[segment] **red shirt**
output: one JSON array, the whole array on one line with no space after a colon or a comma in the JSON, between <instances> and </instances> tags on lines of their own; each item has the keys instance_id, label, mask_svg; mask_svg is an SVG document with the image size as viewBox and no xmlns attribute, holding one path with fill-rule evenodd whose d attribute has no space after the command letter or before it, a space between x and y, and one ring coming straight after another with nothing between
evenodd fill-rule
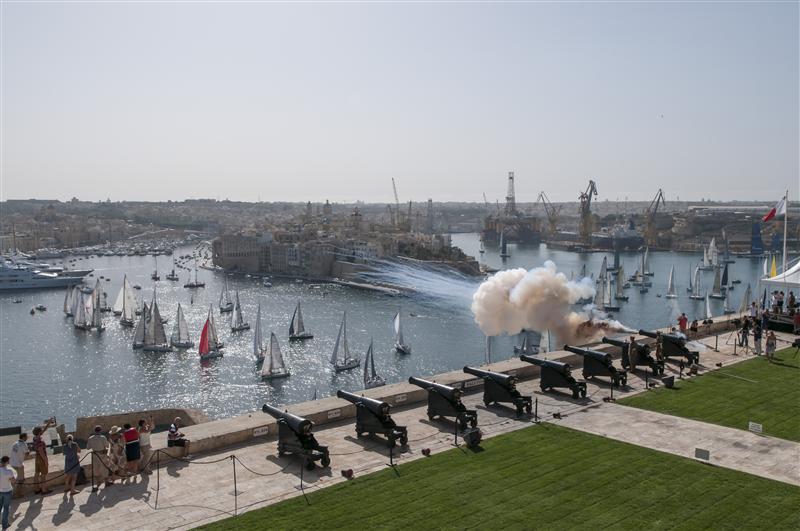
<instances>
[{"instance_id":1,"label":"red shirt","mask_svg":"<svg viewBox=\"0 0 800 531\"><path fill-rule=\"evenodd\" d=\"M138 429L131 427L123 432L123 434L126 444L133 442L138 441L139 437Z\"/></svg>"},{"instance_id":2,"label":"red shirt","mask_svg":"<svg viewBox=\"0 0 800 531\"><path fill-rule=\"evenodd\" d=\"M688 318L683 316L681 316L678 321L680 330L685 332L687 327L688 322Z\"/></svg>"}]
</instances>

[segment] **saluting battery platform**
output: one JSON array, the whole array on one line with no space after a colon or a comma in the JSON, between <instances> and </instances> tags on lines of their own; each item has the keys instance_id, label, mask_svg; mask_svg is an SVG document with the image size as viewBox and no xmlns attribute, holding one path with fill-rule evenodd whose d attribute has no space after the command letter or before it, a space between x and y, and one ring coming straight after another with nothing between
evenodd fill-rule
<instances>
[{"instance_id":1,"label":"saluting battery platform","mask_svg":"<svg viewBox=\"0 0 800 531\"><path fill-rule=\"evenodd\" d=\"M482 378L484 382L484 395L483 400L485 405L488 406L493 403L512 403L516 409L516 415L521 416L525 412L529 414L532 412L532 400L531 396L523 396L516 388L517 378L512 375L484 370L465 366L463 372Z\"/></svg>"},{"instance_id":2,"label":"saluting battery platform","mask_svg":"<svg viewBox=\"0 0 800 531\"><path fill-rule=\"evenodd\" d=\"M320 445L312 433L313 422L302 417L292 414L287 411L282 411L268 404L264 404L261 410L277 419L278 429L278 455L282 456L286 453L302 456L306 469L314 470L316 461L319 461L322 467L328 467L330 463L328 447Z\"/></svg>"},{"instance_id":3,"label":"saluting battery platform","mask_svg":"<svg viewBox=\"0 0 800 531\"><path fill-rule=\"evenodd\" d=\"M391 417L389 403L340 390L336 392L338 397L344 399L356 405L356 433L359 438L365 433L372 435L378 433L386 436L390 448L395 446L397 439L403 447L408 443L407 427L403 426L398 426Z\"/></svg>"},{"instance_id":4,"label":"saluting battery platform","mask_svg":"<svg viewBox=\"0 0 800 531\"><path fill-rule=\"evenodd\" d=\"M657 360L652 354L652 350L650 346L636 341L622 340L607 337L603 337L601 342L621 348L621 361L622 367L629 371L633 371L640 366L648 366L655 376L663 375L665 367L663 360Z\"/></svg>"},{"instance_id":5,"label":"saluting battery platform","mask_svg":"<svg viewBox=\"0 0 800 531\"><path fill-rule=\"evenodd\" d=\"M527 355L521 355L520 360L536 365L540 367L540 387L543 393L549 389L560 388L567 388L571 390L573 398L585 398L587 393L586 382L578 382L571 374L571 370L569 364L552 360L548 360Z\"/></svg>"},{"instance_id":6,"label":"saluting battery platform","mask_svg":"<svg viewBox=\"0 0 800 531\"><path fill-rule=\"evenodd\" d=\"M616 387L627 384L627 372L623 369L617 369L613 364L613 357L608 353L594 350L564 345L564 350L579 355L583 357L583 363L582 374L585 380L597 376L607 376L611 378L612 385Z\"/></svg>"}]
</instances>

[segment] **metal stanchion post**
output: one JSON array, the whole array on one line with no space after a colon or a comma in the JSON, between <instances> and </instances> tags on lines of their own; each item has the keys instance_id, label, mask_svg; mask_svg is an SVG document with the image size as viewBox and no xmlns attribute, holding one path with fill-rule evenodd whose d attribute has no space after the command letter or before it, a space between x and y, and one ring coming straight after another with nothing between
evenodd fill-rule
<instances>
[{"instance_id":1,"label":"metal stanchion post","mask_svg":"<svg viewBox=\"0 0 800 531\"><path fill-rule=\"evenodd\" d=\"M534 417L534 422L537 422L538 424L538 397L535 398Z\"/></svg>"},{"instance_id":2,"label":"metal stanchion post","mask_svg":"<svg viewBox=\"0 0 800 531\"><path fill-rule=\"evenodd\" d=\"M91 468L92 468L91 472L92 492L97 492L98 488L95 484L95 453L96 452L92 451L91 458Z\"/></svg>"},{"instance_id":3,"label":"metal stanchion post","mask_svg":"<svg viewBox=\"0 0 800 531\"><path fill-rule=\"evenodd\" d=\"M234 516L237 516L238 510L238 490L237 485L236 464L236 460L234 455L230 455L231 459L233 468L234 490L234 505L235 503L234 512Z\"/></svg>"},{"instance_id":4,"label":"metal stanchion post","mask_svg":"<svg viewBox=\"0 0 800 531\"><path fill-rule=\"evenodd\" d=\"M156 457L157 465L156 463L157 471L157 477L156 494L154 506L157 510L159 492L160 488L160 454L161 450L159 448L156 452Z\"/></svg>"}]
</instances>

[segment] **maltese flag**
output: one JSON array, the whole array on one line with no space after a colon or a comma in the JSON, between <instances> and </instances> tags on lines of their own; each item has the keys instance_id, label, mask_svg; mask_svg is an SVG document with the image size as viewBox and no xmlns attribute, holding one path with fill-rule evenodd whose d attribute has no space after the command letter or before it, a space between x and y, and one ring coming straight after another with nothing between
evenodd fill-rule
<instances>
[{"instance_id":1,"label":"maltese flag","mask_svg":"<svg viewBox=\"0 0 800 531\"><path fill-rule=\"evenodd\" d=\"M770 220L779 215L786 215L786 199L784 196L762 219L763 222L766 222Z\"/></svg>"}]
</instances>

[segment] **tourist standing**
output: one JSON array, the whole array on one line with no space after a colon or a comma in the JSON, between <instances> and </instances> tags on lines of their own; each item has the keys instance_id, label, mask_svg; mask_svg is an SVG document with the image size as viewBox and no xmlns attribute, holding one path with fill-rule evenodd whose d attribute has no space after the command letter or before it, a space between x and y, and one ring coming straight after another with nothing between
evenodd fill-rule
<instances>
[{"instance_id":1,"label":"tourist standing","mask_svg":"<svg viewBox=\"0 0 800 531\"><path fill-rule=\"evenodd\" d=\"M769 330L766 341L766 354L770 362L773 362L774 356L776 349L776 337L773 330Z\"/></svg>"},{"instance_id":2,"label":"tourist standing","mask_svg":"<svg viewBox=\"0 0 800 531\"><path fill-rule=\"evenodd\" d=\"M758 309L755 301L753 301L750 306L749 311L750 317L754 319L758 317Z\"/></svg>"},{"instance_id":3,"label":"tourist standing","mask_svg":"<svg viewBox=\"0 0 800 531\"><path fill-rule=\"evenodd\" d=\"M50 419L46 420L44 424L33 429L33 449L35 453L35 467L34 471L35 493L47 494L51 492L46 486L47 477L49 470L49 461L47 453L47 446L42 435L48 428L55 425L55 418L51 417Z\"/></svg>"},{"instance_id":4,"label":"tourist standing","mask_svg":"<svg viewBox=\"0 0 800 531\"><path fill-rule=\"evenodd\" d=\"M743 320L742 325L740 332L740 346L747 348L749 345L749 338L750 320L746 316Z\"/></svg>"},{"instance_id":5,"label":"tourist standing","mask_svg":"<svg viewBox=\"0 0 800 531\"><path fill-rule=\"evenodd\" d=\"M764 310L761 315L761 324L762 330L768 330L769 328L770 313L768 309L764 309Z\"/></svg>"},{"instance_id":6,"label":"tourist standing","mask_svg":"<svg viewBox=\"0 0 800 531\"><path fill-rule=\"evenodd\" d=\"M94 428L94 432L87 440L86 448L93 452L92 459L92 474L94 486L92 490L96 490L103 481L107 485L114 484L108 479L110 466L107 454L109 446L108 440L102 433L102 427L98 425Z\"/></svg>"},{"instance_id":7,"label":"tourist standing","mask_svg":"<svg viewBox=\"0 0 800 531\"><path fill-rule=\"evenodd\" d=\"M785 296L783 291L779 291L777 297L777 310L778 314L782 314L783 313L783 309L784 301Z\"/></svg>"},{"instance_id":8,"label":"tourist standing","mask_svg":"<svg viewBox=\"0 0 800 531\"><path fill-rule=\"evenodd\" d=\"M753 328L753 333L755 352L756 355L759 356L762 354L762 329L758 321L754 321Z\"/></svg>"},{"instance_id":9,"label":"tourist standing","mask_svg":"<svg viewBox=\"0 0 800 531\"><path fill-rule=\"evenodd\" d=\"M125 443L125 454L127 465L127 470L129 474L134 474L138 472L138 466L141 455L140 450L139 432L128 423L124 424L124 430L123 435Z\"/></svg>"},{"instance_id":10,"label":"tourist standing","mask_svg":"<svg viewBox=\"0 0 800 531\"><path fill-rule=\"evenodd\" d=\"M682 313L678 319L679 328L681 333L685 336L686 336L688 324L688 319L685 313Z\"/></svg>"},{"instance_id":11,"label":"tourist standing","mask_svg":"<svg viewBox=\"0 0 800 531\"><path fill-rule=\"evenodd\" d=\"M144 474L152 474L150 463L152 452L150 438L152 430L155 424L152 415L149 418L149 422L144 419L140 419L138 423L138 429L140 442L141 462L140 469Z\"/></svg>"},{"instance_id":12,"label":"tourist standing","mask_svg":"<svg viewBox=\"0 0 800 531\"><path fill-rule=\"evenodd\" d=\"M78 476L81 468L78 456L81 452L79 445L73 439L73 435L67 435L66 442L63 447L64 459L64 471L66 478L64 492L73 495L79 493L75 488Z\"/></svg>"},{"instance_id":13,"label":"tourist standing","mask_svg":"<svg viewBox=\"0 0 800 531\"><path fill-rule=\"evenodd\" d=\"M664 361L663 352L663 338L661 332L657 331L655 356L656 356L656 360L660 361Z\"/></svg>"},{"instance_id":14,"label":"tourist standing","mask_svg":"<svg viewBox=\"0 0 800 531\"><path fill-rule=\"evenodd\" d=\"M9 519L10 513L10 505L13 494L14 484L16 480L16 471L9 466L9 456L2 456L0 459L0 512L2 512L2 529L5 530L10 527Z\"/></svg>"},{"instance_id":15,"label":"tourist standing","mask_svg":"<svg viewBox=\"0 0 800 531\"><path fill-rule=\"evenodd\" d=\"M124 479L128 477L127 470L127 463L125 457L125 445L121 433L121 429L117 426L113 426L109 431L109 464L114 476L112 476L111 482L112 484L115 476Z\"/></svg>"},{"instance_id":16,"label":"tourist standing","mask_svg":"<svg viewBox=\"0 0 800 531\"><path fill-rule=\"evenodd\" d=\"M22 432L19 437L19 440L12 446L10 458L10 465L15 470L17 483L16 488L18 496L21 496L25 477L24 462L30 454L27 442L28 437L27 433Z\"/></svg>"},{"instance_id":17,"label":"tourist standing","mask_svg":"<svg viewBox=\"0 0 800 531\"><path fill-rule=\"evenodd\" d=\"M796 298L792 290L789 293L787 307L787 311L790 315L794 315L795 311L794 311L797 303Z\"/></svg>"}]
</instances>

